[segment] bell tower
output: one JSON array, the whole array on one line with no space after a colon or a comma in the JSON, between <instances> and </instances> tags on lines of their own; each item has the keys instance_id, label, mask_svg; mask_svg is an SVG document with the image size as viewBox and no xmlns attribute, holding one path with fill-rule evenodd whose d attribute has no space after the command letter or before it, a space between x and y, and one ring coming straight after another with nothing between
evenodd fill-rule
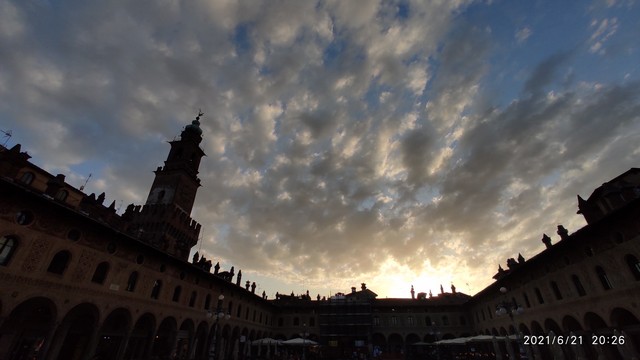
<instances>
[{"instance_id":1,"label":"bell tower","mask_svg":"<svg viewBox=\"0 0 640 360\"><path fill-rule=\"evenodd\" d=\"M129 205L123 215L123 219L128 220L130 233L139 239L174 256L187 261L190 250L197 243L201 225L190 217L198 188L201 186L198 172L201 159L205 154L199 145L202 140L202 132L199 119L204 114L200 111L195 120L184 128L179 137L169 142L171 148L163 166L159 167L154 171L155 177L144 206Z\"/></svg>"},{"instance_id":2,"label":"bell tower","mask_svg":"<svg viewBox=\"0 0 640 360\"><path fill-rule=\"evenodd\" d=\"M196 118L191 124L186 126L182 132L179 139L170 141L171 148L163 167L158 167L154 173L156 174L155 178L147 199L146 205L160 204L173 204L179 207L188 214L190 214L194 203L197 190L200 185L200 180L197 176L201 159L205 154L199 145L202 140L202 132L199 119L203 114L200 112Z\"/></svg>"}]
</instances>

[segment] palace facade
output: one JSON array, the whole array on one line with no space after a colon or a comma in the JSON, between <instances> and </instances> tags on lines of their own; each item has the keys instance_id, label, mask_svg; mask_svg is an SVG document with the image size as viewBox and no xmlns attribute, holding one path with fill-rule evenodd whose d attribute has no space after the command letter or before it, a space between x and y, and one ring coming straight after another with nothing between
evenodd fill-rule
<instances>
[{"instance_id":1,"label":"palace facade","mask_svg":"<svg viewBox=\"0 0 640 360\"><path fill-rule=\"evenodd\" d=\"M411 298L381 299L364 284L328 299L304 295L278 295L273 300L255 292L255 283L243 281L241 271L226 270L197 254L189 260L189 253L198 240L201 227L190 215L200 183L198 172L203 155L200 123L197 117L173 142L163 167L158 167L145 205L129 205L120 216L114 204L104 205L105 195L86 194L65 182L65 176L50 174L29 161L29 155L18 145L0 150L0 359L54 359L66 360L109 359L241 359L268 355L266 350L249 344L263 338L289 339L299 337L321 343L326 358L348 358L355 352L371 355L374 349L391 358L409 357L419 346L441 340L482 334L563 335L575 334L584 338L580 347L565 345L559 349L548 346L532 346L537 358L551 358L559 351L568 357L619 359L637 357L640 327L640 169L632 169L596 189L588 199L578 198L578 213L584 216L588 225L570 234L559 225L557 242L544 235L545 250L530 259L508 259L506 269L499 267L495 282L474 296L442 289L438 295L411 292ZM496 309L506 307L510 316L497 316ZM624 336L625 344L615 345L613 336Z\"/></svg>"}]
</instances>

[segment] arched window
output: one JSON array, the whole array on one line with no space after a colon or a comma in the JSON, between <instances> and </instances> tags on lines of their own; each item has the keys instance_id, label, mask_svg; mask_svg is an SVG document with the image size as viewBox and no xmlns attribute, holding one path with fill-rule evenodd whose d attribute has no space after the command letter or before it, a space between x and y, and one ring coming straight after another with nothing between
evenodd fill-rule
<instances>
[{"instance_id":1,"label":"arched window","mask_svg":"<svg viewBox=\"0 0 640 360\"><path fill-rule=\"evenodd\" d=\"M578 276L574 274L573 276L572 274L572 281L577 292L580 297L585 296L586 294L586 292Z\"/></svg>"},{"instance_id":2,"label":"arched window","mask_svg":"<svg viewBox=\"0 0 640 360\"><path fill-rule=\"evenodd\" d=\"M628 266L630 271L634 277L636 281L640 280L640 262L634 255L628 254L625 256L625 260Z\"/></svg>"},{"instance_id":3,"label":"arched window","mask_svg":"<svg viewBox=\"0 0 640 360\"><path fill-rule=\"evenodd\" d=\"M535 293L539 304L544 304L544 299L540 290L538 289L540 288L535 288L534 291Z\"/></svg>"},{"instance_id":4,"label":"arched window","mask_svg":"<svg viewBox=\"0 0 640 360\"><path fill-rule=\"evenodd\" d=\"M2 236L0 239L0 265L4 266L8 265L9 262L16 248L18 243L16 238L12 236Z\"/></svg>"},{"instance_id":5,"label":"arched window","mask_svg":"<svg viewBox=\"0 0 640 360\"><path fill-rule=\"evenodd\" d=\"M210 307L211 299L211 295L209 294L208 293L205 299L204 308L205 309L209 309Z\"/></svg>"},{"instance_id":6,"label":"arched window","mask_svg":"<svg viewBox=\"0 0 640 360\"><path fill-rule=\"evenodd\" d=\"M172 301L177 302L179 302L180 297L181 293L181 286L176 286L174 290L173 297L172 296Z\"/></svg>"},{"instance_id":7,"label":"arched window","mask_svg":"<svg viewBox=\"0 0 640 360\"><path fill-rule=\"evenodd\" d=\"M68 195L69 194L67 190L62 189L57 192L55 196L55 199L59 201L64 201L67 199Z\"/></svg>"},{"instance_id":8,"label":"arched window","mask_svg":"<svg viewBox=\"0 0 640 360\"><path fill-rule=\"evenodd\" d=\"M242 312L241 314L242 305L240 304L237 309L237 311L236 318L241 318L241 316ZM247 312L248 314L248 310L247 308Z\"/></svg>"},{"instance_id":9,"label":"arched window","mask_svg":"<svg viewBox=\"0 0 640 360\"><path fill-rule=\"evenodd\" d=\"M442 318L443 326L447 326L449 325L449 321L448 316L443 316Z\"/></svg>"},{"instance_id":10,"label":"arched window","mask_svg":"<svg viewBox=\"0 0 640 360\"><path fill-rule=\"evenodd\" d=\"M91 281L95 283L102 284L103 284L105 280L109 270L109 266L108 262L103 262L99 264L98 265L95 270L92 278Z\"/></svg>"},{"instance_id":11,"label":"arched window","mask_svg":"<svg viewBox=\"0 0 640 360\"><path fill-rule=\"evenodd\" d=\"M24 173L23 173L19 181L24 184L27 185L31 185L35 177L34 173L32 172L26 172Z\"/></svg>"},{"instance_id":12,"label":"arched window","mask_svg":"<svg viewBox=\"0 0 640 360\"><path fill-rule=\"evenodd\" d=\"M562 300L563 298L559 288L556 282L552 280L550 284L552 289L557 300Z\"/></svg>"},{"instance_id":13,"label":"arched window","mask_svg":"<svg viewBox=\"0 0 640 360\"><path fill-rule=\"evenodd\" d=\"M525 303L527 307L528 308L532 307L531 306L528 296L526 293L523 293L523 297L525 301Z\"/></svg>"},{"instance_id":14,"label":"arched window","mask_svg":"<svg viewBox=\"0 0 640 360\"><path fill-rule=\"evenodd\" d=\"M138 273L139 272L135 271L131 273L128 279L126 290L126 291L133 292L135 289L137 282L138 277Z\"/></svg>"},{"instance_id":15,"label":"arched window","mask_svg":"<svg viewBox=\"0 0 640 360\"><path fill-rule=\"evenodd\" d=\"M154 283L154 285L151 294L151 298L154 299L158 299L159 297L162 285L162 281L160 280L156 280Z\"/></svg>"},{"instance_id":16,"label":"arched window","mask_svg":"<svg viewBox=\"0 0 640 360\"><path fill-rule=\"evenodd\" d=\"M196 290L191 293L190 301L189 299L189 305L190 307L194 307L195 305L195 303L197 296Z\"/></svg>"},{"instance_id":17,"label":"arched window","mask_svg":"<svg viewBox=\"0 0 640 360\"><path fill-rule=\"evenodd\" d=\"M295 326L299 326L299 319L298 317L294 317L293 321L293 325Z\"/></svg>"},{"instance_id":18,"label":"arched window","mask_svg":"<svg viewBox=\"0 0 640 360\"><path fill-rule=\"evenodd\" d=\"M71 256L69 252L65 250L59 252L55 255L51 261L47 271L54 274L62 275L66 269L69 262Z\"/></svg>"},{"instance_id":19,"label":"arched window","mask_svg":"<svg viewBox=\"0 0 640 360\"><path fill-rule=\"evenodd\" d=\"M613 288L613 287L605 271L602 267L598 266L596 268L596 273L602 285L604 290L608 290Z\"/></svg>"}]
</instances>

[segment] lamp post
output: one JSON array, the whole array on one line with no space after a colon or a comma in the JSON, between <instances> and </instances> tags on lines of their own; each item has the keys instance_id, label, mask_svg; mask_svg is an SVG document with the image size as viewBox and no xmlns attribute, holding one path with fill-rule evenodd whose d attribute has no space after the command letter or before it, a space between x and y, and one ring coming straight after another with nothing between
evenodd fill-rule
<instances>
[{"instance_id":1,"label":"lamp post","mask_svg":"<svg viewBox=\"0 0 640 360\"><path fill-rule=\"evenodd\" d=\"M230 318L230 314L225 314L222 306L224 298L224 295L219 295L215 313L213 313L209 309L207 316L210 318L215 316L214 329L212 340L209 351L209 360L216 360L216 346L218 327L220 320L227 320Z\"/></svg>"},{"instance_id":2,"label":"lamp post","mask_svg":"<svg viewBox=\"0 0 640 360\"><path fill-rule=\"evenodd\" d=\"M431 329L430 333L434 336L436 341L436 358L439 360L440 358L439 344L437 344L437 343L439 340L439 335L440 333L437 327L435 322L432 322L431 325Z\"/></svg>"},{"instance_id":3,"label":"lamp post","mask_svg":"<svg viewBox=\"0 0 640 360\"><path fill-rule=\"evenodd\" d=\"M305 346L306 336L310 335L309 334L307 331L306 323L303 323L303 332L299 334L301 335L303 340L302 347L302 360L306 360L306 351Z\"/></svg>"},{"instance_id":4,"label":"lamp post","mask_svg":"<svg viewBox=\"0 0 640 360\"><path fill-rule=\"evenodd\" d=\"M496 308L496 315L501 316L508 315L510 319L514 329L518 346L518 350L521 355L524 353L523 347L514 317L516 315L520 315L525 311L514 299L511 302L504 299L500 302L499 302ZM505 297L508 290L506 287L501 287L499 290Z\"/></svg>"}]
</instances>

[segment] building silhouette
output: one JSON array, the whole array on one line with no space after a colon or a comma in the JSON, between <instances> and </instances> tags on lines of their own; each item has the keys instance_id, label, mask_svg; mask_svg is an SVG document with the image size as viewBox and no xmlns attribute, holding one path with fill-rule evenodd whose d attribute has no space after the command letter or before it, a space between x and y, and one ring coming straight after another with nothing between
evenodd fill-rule
<instances>
[{"instance_id":1,"label":"building silhouette","mask_svg":"<svg viewBox=\"0 0 640 360\"><path fill-rule=\"evenodd\" d=\"M257 286L232 267L225 271L216 260L189 254L197 242L201 227L190 215L200 183L198 176L200 162L205 154L200 147L202 132L198 115L171 144L164 166L157 168L145 205L129 205L121 216L116 212L115 203L104 205L105 194L86 194L66 183L64 174L52 175L29 161L30 156L18 145L0 150L0 359L238 359L277 356L274 345L250 345L262 338L289 339L299 337L320 343L321 347L306 354L312 358L350 358L354 356L393 358L426 358L470 350L433 343L475 335L502 336L519 333L515 348L529 335L573 335L580 338L581 344L550 346L543 341L526 348L537 358L551 359L560 352L568 358L630 359L637 355L640 333L640 169L633 168L596 189L586 200L578 196L578 213L584 216L588 224L572 233L559 224L557 240L543 234L544 251L527 260L521 255L507 260L505 268L499 267L494 283L473 296L458 292L452 284L451 291L435 294L410 291L411 298L381 299L365 285L326 299L305 294L276 295L275 300L254 292ZM507 344L474 344L475 350L507 352ZM509 316L499 316L496 310L507 306ZM230 316L216 323L217 311ZM522 313L509 310L522 307Z\"/></svg>"}]
</instances>

